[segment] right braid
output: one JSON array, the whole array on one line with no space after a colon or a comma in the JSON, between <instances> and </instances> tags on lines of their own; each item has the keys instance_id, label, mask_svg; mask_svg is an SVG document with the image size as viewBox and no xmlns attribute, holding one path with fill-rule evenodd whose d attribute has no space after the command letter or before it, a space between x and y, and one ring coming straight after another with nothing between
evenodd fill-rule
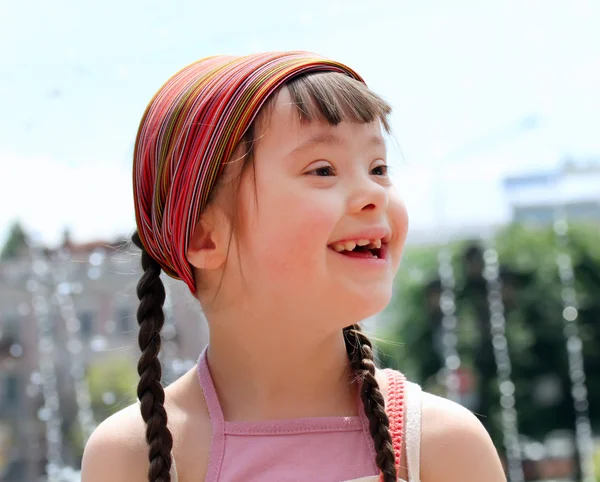
<instances>
[{"instance_id":1,"label":"right braid","mask_svg":"<svg viewBox=\"0 0 600 482\"><path fill-rule=\"evenodd\" d=\"M395 457L391 434L389 428L389 420L385 410L385 402L377 381L375 377L376 370L371 342L359 325L355 324L343 329L343 333L347 351L353 371L362 385L361 390L361 397L366 415L369 421L370 432L373 439L376 453L376 463L381 472L381 482L397 482L397 476L395 461Z\"/></svg>"},{"instance_id":2,"label":"right braid","mask_svg":"<svg viewBox=\"0 0 600 482\"><path fill-rule=\"evenodd\" d=\"M141 264L144 271L137 285L137 295L140 302L137 312L137 318L140 329L138 339L139 346L142 352L138 365L139 381L137 391L142 416L146 424L146 440L149 446L149 463L148 478L149 482L171 482L170 471L172 463L171 452L173 444L172 435L167 426L167 414L164 406L165 394L161 383L162 373L161 365L158 356L161 345L160 332L163 326L165 317L162 309L166 295L164 286L160 277L161 267L144 248L137 231L132 237L132 242L142 250Z\"/></svg>"}]
</instances>

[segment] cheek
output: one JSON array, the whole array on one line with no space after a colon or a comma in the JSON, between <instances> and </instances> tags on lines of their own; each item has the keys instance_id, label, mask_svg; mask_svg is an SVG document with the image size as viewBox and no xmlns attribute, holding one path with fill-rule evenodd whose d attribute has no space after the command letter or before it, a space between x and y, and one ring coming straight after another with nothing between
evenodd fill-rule
<instances>
[{"instance_id":1,"label":"cheek","mask_svg":"<svg viewBox=\"0 0 600 482\"><path fill-rule=\"evenodd\" d=\"M409 218L406 206L400 196L398 192L394 190L390 195L390 201L388 209L388 215L394 233L395 233L393 250L394 262L399 265L400 260L404 245L407 235L409 223Z\"/></svg>"},{"instance_id":2,"label":"cheek","mask_svg":"<svg viewBox=\"0 0 600 482\"><path fill-rule=\"evenodd\" d=\"M269 277L284 278L291 283L290 272L294 272L294 278L303 272L315 274L314 270L324 265L314 261L321 261L325 255L329 239L339 217L335 206L323 196L307 196L305 192L288 191L275 196L260 196L257 208L253 213L249 213L253 220L250 236L253 256L261 264L261 268L268 271Z\"/></svg>"}]
</instances>

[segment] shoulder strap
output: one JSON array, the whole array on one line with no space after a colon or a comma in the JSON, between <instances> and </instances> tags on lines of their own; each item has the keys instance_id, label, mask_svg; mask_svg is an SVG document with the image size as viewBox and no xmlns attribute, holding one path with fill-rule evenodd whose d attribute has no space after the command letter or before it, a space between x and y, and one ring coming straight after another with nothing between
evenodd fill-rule
<instances>
[{"instance_id":1,"label":"shoulder strap","mask_svg":"<svg viewBox=\"0 0 600 482\"><path fill-rule=\"evenodd\" d=\"M171 482L178 482L178 478L177 471L175 463L174 455L175 454L171 453L172 461L172 463L170 471Z\"/></svg>"},{"instance_id":2,"label":"shoulder strap","mask_svg":"<svg viewBox=\"0 0 600 482\"><path fill-rule=\"evenodd\" d=\"M409 479L409 482L420 482L420 457L421 435L421 421L422 417L421 410L421 388L418 384L407 382L406 413L406 425L405 429L407 462Z\"/></svg>"},{"instance_id":3,"label":"shoulder strap","mask_svg":"<svg viewBox=\"0 0 600 482\"><path fill-rule=\"evenodd\" d=\"M386 410L389 420L390 430L395 456L395 460L396 470L399 471L403 442L405 412L405 387L406 381L404 375L397 371L388 369L386 371L388 383L388 395L386 403Z\"/></svg>"},{"instance_id":4,"label":"shoulder strap","mask_svg":"<svg viewBox=\"0 0 600 482\"><path fill-rule=\"evenodd\" d=\"M209 461L207 469L206 480L218 480L224 454L225 450L225 423L222 410L210 371L207 357L208 349L208 345L203 351L198 361L197 368L198 377L210 418L212 431Z\"/></svg>"}]
</instances>

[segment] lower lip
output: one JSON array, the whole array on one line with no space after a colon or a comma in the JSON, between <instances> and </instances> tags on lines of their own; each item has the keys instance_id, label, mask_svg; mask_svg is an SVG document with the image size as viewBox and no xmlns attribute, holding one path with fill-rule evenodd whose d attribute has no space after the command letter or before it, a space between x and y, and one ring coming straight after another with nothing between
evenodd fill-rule
<instances>
[{"instance_id":1,"label":"lower lip","mask_svg":"<svg viewBox=\"0 0 600 482\"><path fill-rule=\"evenodd\" d=\"M332 249L333 248L328 248L332 253L337 255L350 261L363 265L380 266L384 265L387 261L387 250L388 252L387 246L383 245L380 249L380 257L376 257L366 256L362 253L357 253L343 254Z\"/></svg>"}]
</instances>

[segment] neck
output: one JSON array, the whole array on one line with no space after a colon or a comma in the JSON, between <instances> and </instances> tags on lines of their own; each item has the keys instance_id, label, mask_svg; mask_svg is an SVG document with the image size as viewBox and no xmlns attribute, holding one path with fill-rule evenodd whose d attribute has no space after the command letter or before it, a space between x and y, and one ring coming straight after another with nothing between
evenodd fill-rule
<instances>
[{"instance_id":1,"label":"neck","mask_svg":"<svg viewBox=\"0 0 600 482\"><path fill-rule=\"evenodd\" d=\"M316 334L289 320L276 319L266 322L264 317L250 319L246 316L236 318L219 316L211 321L210 341L208 351L208 360L213 380L219 396L225 419L230 421L290 419L294 418L357 415L356 385L350 383L351 375L342 330ZM230 325L227 320L236 320Z\"/></svg>"}]
</instances>

